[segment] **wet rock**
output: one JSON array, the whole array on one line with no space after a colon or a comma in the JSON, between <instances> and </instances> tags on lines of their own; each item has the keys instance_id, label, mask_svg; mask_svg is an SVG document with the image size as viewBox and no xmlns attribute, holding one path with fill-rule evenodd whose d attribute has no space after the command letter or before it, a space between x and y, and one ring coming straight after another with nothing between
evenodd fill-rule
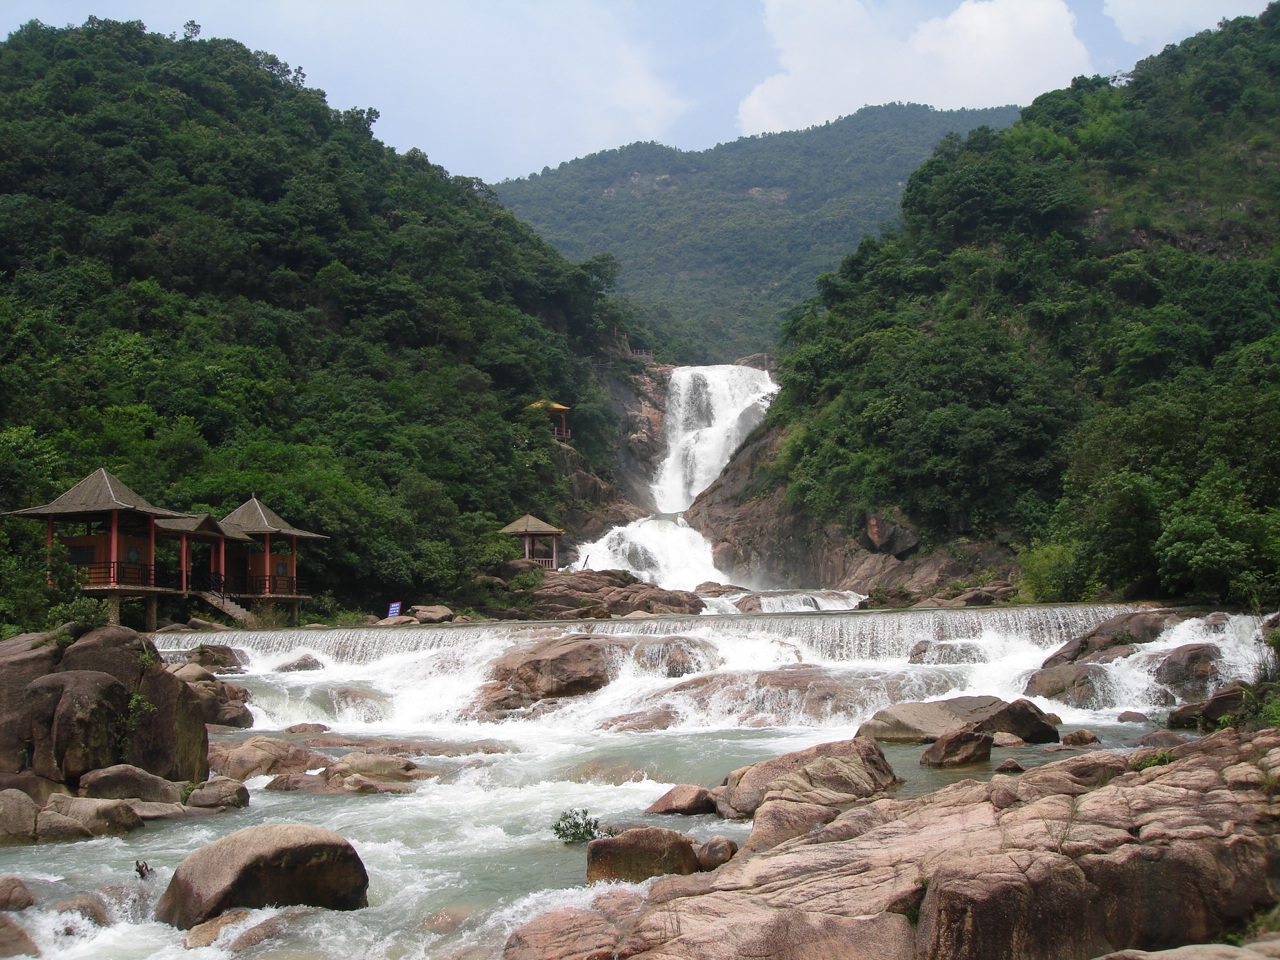
<instances>
[{"instance_id":1,"label":"wet rock","mask_svg":"<svg viewBox=\"0 0 1280 960\"><path fill-rule=\"evenodd\" d=\"M1155 671L1155 680L1169 687L1179 700L1188 701L1199 700L1207 698L1220 681L1220 665L1223 659L1221 649L1214 643L1198 643L1180 646L1167 654Z\"/></svg>"},{"instance_id":2,"label":"wet rock","mask_svg":"<svg viewBox=\"0 0 1280 960\"><path fill-rule=\"evenodd\" d=\"M0 957L17 957L21 956L38 957L42 956L38 948L27 933L11 917L0 915Z\"/></svg>"},{"instance_id":3,"label":"wet rock","mask_svg":"<svg viewBox=\"0 0 1280 960\"><path fill-rule=\"evenodd\" d=\"M533 603L539 611L556 618L574 618L590 608L601 607L610 615L621 616L635 612L657 615L693 615L701 612L706 604L696 594L687 591L667 590L639 580L631 574L618 570L584 570L570 573L547 571L541 584L533 593Z\"/></svg>"},{"instance_id":4,"label":"wet rock","mask_svg":"<svg viewBox=\"0 0 1280 960\"><path fill-rule=\"evenodd\" d=\"M754 811L752 831L742 848L744 853L753 853L771 848L786 840L807 834L815 827L831 822L841 812L835 807L782 800L767 800Z\"/></svg>"},{"instance_id":5,"label":"wet rock","mask_svg":"<svg viewBox=\"0 0 1280 960\"><path fill-rule=\"evenodd\" d=\"M1175 729L1193 729L1203 724L1212 727L1225 717L1239 713L1244 708L1245 694L1242 688L1237 685L1233 685L1215 693L1207 700L1183 704L1171 711L1168 720L1168 727Z\"/></svg>"},{"instance_id":6,"label":"wet rock","mask_svg":"<svg viewBox=\"0 0 1280 960\"><path fill-rule=\"evenodd\" d=\"M1000 708L1007 706L1000 698L991 696L955 697L941 701L899 703L879 711L859 728L858 737L871 737L879 741L898 743L924 743L933 741L945 733L984 720Z\"/></svg>"},{"instance_id":7,"label":"wet rock","mask_svg":"<svg viewBox=\"0 0 1280 960\"><path fill-rule=\"evenodd\" d=\"M1147 748L1169 748L1179 746L1188 743L1187 739L1169 730L1157 730L1134 741L1132 745Z\"/></svg>"},{"instance_id":8,"label":"wet rock","mask_svg":"<svg viewBox=\"0 0 1280 960\"><path fill-rule=\"evenodd\" d=\"M277 672L299 672L323 670L325 665L317 658L310 653L276 667Z\"/></svg>"},{"instance_id":9,"label":"wet rock","mask_svg":"<svg viewBox=\"0 0 1280 960\"><path fill-rule=\"evenodd\" d=\"M1024 694L1029 697L1038 697L1057 700L1072 706L1087 709L1099 709L1105 707L1109 698L1105 693L1107 680L1105 669L1095 664L1068 663L1039 670L1029 678L1024 688Z\"/></svg>"},{"instance_id":10,"label":"wet rock","mask_svg":"<svg viewBox=\"0 0 1280 960\"><path fill-rule=\"evenodd\" d=\"M415 605L409 609L409 613L421 623L434 624L452 621L456 615L449 607L441 605Z\"/></svg>"},{"instance_id":11,"label":"wet rock","mask_svg":"<svg viewBox=\"0 0 1280 960\"><path fill-rule=\"evenodd\" d=\"M616 836L592 840L587 846L587 882L612 881L639 882L652 877L668 874L687 875L698 871L698 860L692 841L687 837L675 831L654 827L644 827L625 831Z\"/></svg>"},{"instance_id":12,"label":"wet rock","mask_svg":"<svg viewBox=\"0 0 1280 960\"><path fill-rule=\"evenodd\" d=\"M248 659L244 652L223 644L201 644L186 652L187 662L204 667L215 673L241 673L247 665Z\"/></svg>"},{"instance_id":13,"label":"wet rock","mask_svg":"<svg viewBox=\"0 0 1280 960\"><path fill-rule=\"evenodd\" d=\"M21 845L36 842L36 821L40 808L26 793L12 789L0 790L0 845Z\"/></svg>"},{"instance_id":14,"label":"wet rock","mask_svg":"<svg viewBox=\"0 0 1280 960\"><path fill-rule=\"evenodd\" d=\"M1085 746L1099 743L1099 739L1096 734L1086 729L1081 729L1064 734L1061 742L1067 746Z\"/></svg>"},{"instance_id":15,"label":"wet rock","mask_svg":"<svg viewBox=\"0 0 1280 960\"><path fill-rule=\"evenodd\" d=\"M187 627L195 631L208 632L233 632L235 628L227 625L199 618L193 617L187 621ZM221 645L207 645L211 647L219 646Z\"/></svg>"},{"instance_id":16,"label":"wet rock","mask_svg":"<svg viewBox=\"0 0 1280 960\"><path fill-rule=\"evenodd\" d=\"M185 787L190 785L169 781L128 764L119 764L91 771L80 779L79 796L102 799L137 799L145 801L165 803L181 803Z\"/></svg>"},{"instance_id":17,"label":"wet rock","mask_svg":"<svg viewBox=\"0 0 1280 960\"><path fill-rule=\"evenodd\" d=\"M127 801L116 799L105 800L55 795L50 798L45 810L78 822L95 836L113 835L120 836L143 827L142 820Z\"/></svg>"},{"instance_id":18,"label":"wet rock","mask_svg":"<svg viewBox=\"0 0 1280 960\"><path fill-rule=\"evenodd\" d=\"M840 806L889 788L899 782L874 739L860 738L818 745L735 770L726 777L722 792L716 793L717 812L726 819L743 819L751 816L762 803L772 799L829 806Z\"/></svg>"},{"instance_id":19,"label":"wet rock","mask_svg":"<svg viewBox=\"0 0 1280 960\"><path fill-rule=\"evenodd\" d=\"M962 766L988 762L993 741L991 735L967 730L955 730L944 734L925 750L920 759L920 764L925 766L940 767Z\"/></svg>"},{"instance_id":20,"label":"wet rock","mask_svg":"<svg viewBox=\"0 0 1280 960\"><path fill-rule=\"evenodd\" d=\"M8 911L15 912L24 910L34 905L36 901L27 886L20 878L13 876L0 877L0 911Z\"/></svg>"},{"instance_id":21,"label":"wet rock","mask_svg":"<svg viewBox=\"0 0 1280 960\"><path fill-rule=\"evenodd\" d=\"M0 790L15 789L25 793L39 805L43 805L52 794L59 793L70 794L70 790L65 784L40 777L30 770L22 773L12 774L0 773Z\"/></svg>"},{"instance_id":22,"label":"wet rock","mask_svg":"<svg viewBox=\"0 0 1280 960\"><path fill-rule=\"evenodd\" d=\"M326 732L331 729L328 725L321 723L298 723L285 728L285 733L310 735Z\"/></svg>"},{"instance_id":23,"label":"wet rock","mask_svg":"<svg viewBox=\"0 0 1280 960\"><path fill-rule=\"evenodd\" d=\"M1059 734L1056 727L1039 707L1024 698L998 707L982 719L973 723L972 728L975 732L991 734L1003 733L1010 734L1028 743L1053 743L1059 741Z\"/></svg>"},{"instance_id":24,"label":"wet rock","mask_svg":"<svg viewBox=\"0 0 1280 960\"><path fill-rule=\"evenodd\" d=\"M1164 609L1121 614L1106 620L1082 636L1067 642L1043 662L1042 668L1046 669L1080 661L1113 647L1147 643L1156 640L1166 629L1188 618L1186 614Z\"/></svg>"},{"instance_id":25,"label":"wet rock","mask_svg":"<svg viewBox=\"0 0 1280 960\"><path fill-rule=\"evenodd\" d=\"M599 728L619 732L630 732L668 729L679 722L681 718L680 712L672 705L662 705L644 710L608 719L599 723Z\"/></svg>"},{"instance_id":26,"label":"wet rock","mask_svg":"<svg viewBox=\"0 0 1280 960\"><path fill-rule=\"evenodd\" d=\"M567 772L566 778L571 781L581 783L597 783L617 785L644 781L649 775L647 770L624 758L602 758L578 764Z\"/></svg>"},{"instance_id":27,"label":"wet rock","mask_svg":"<svg viewBox=\"0 0 1280 960\"><path fill-rule=\"evenodd\" d=\"M250 797L247 789L241 781L225 776L217 776L196 786L185 802L188 806L203 808L218 808L227 807L242 808L248 806Z\"/></svg>"},{"instance_id":28,"label":"wet rock","mask_svg":"<svg viewBox=\"0 0 1280 960\"><path fill-rule=\"evenodd\" d=\"M724 662L711 643L686 637L667 637L662 639L644 640L636 645L631 654L638 663L648 670L660 673L670 678L677 678L718 668Z\"/></svg>"},{"instance_id":29,"label":"wet rock","mask_svg":"<svg viewBox=\"0 0 1280 960\"><path fill-rule=\"evenodd\" d=\"M256 908L269 905L307 905L340 910L355 910L367 905L368 876L361 859L348 841L330 831L311 826L281 824L251 827L235 832L196 851L180 863L156 908L156 919L186 930L233 907Z\"/></svg>"},{"instance_id":30,"label":"wet rock","mask_svg":"<svg viewBox=\"0 0 1280 960\"><path fill-rule=\"evenodd\" d=\"M1024 772L1025 768L1013 758L1010 758L1005 760L997 766L993 772L1001 774L1014 774Z\"/></svg>"},{"instance_id":31,"label":"wet rock","mask_svg":"<svg viewBox=\"0 0 1280 960\"><path fill-rule=\"evenodd\" d=\"M300 748L287 740L255 736L242 743L215 743L209 747L209 765L219 774L242 782L254 776L300 772L327 767L333 762L331 757Z\"/></svg>"},{"instance_id":32,"label":"wet rock","mask_svg":"<svg viewBox=\"0 0 1280 960\"><path fill-rule=\"evenodd\" d=\"M714 800L709 790L701 786L684 784L674 787L643 811L647 814L670 814L693 815L714 813L716 809Z\"/></svg>"},{"instance_id":33,"label":"wet rock","mask_svg":"<svg viewBox=\"0 0 1280 960\"><path fill-rule=\"evenodd\" d=\"M1026 741L1012 734L1003 732L997 732L993 734L993 747L1000 748L1018 747L1026 745Z\"/></svg>"},{"instance_id":34,"label":"wet rock","mask_svg":"<svg viewBox=\"0 0 1280 960\"><path fill-rule=\"evenodd\" d=\"M120 760L120 742L116 732L129 710L130 697L127 687L113 676L101 671L77 670L53 673L32 681L23 693L24 711L22 718L31 744L30 763L34 774L53 781L76 783L81 776L97 768L112 765Z\"/></svg>"},{"instance_id":35,"label":"wet rock","mask_svg":"<svg viewBox=\"0 0 1280 960\"><path fill-rule=\"evenodd\" d=\"M1117 722L1126 723L1149 723L1150 721L1146 715L1135 711L1122 711L1117 717Z\"/></svg>"},{"instance_id":36,"label":"wet rock","mask_svg":"<svg viewBox=\"0 0 1280 960\"><path fill-rule=\"evenodd\" d=\"M576 908L564 908L546 914L519 928L508 937L502 955L503 960L596 960L616 956L621 934L618 928L600 913Z\"/></svg>"},{"instance_id":37,"label":"wet rock","mask_svg":"<svg viewBox=\"0 0 1280 960\"><path fill-rule=\"evenodd\" d=\"M271 939L279 938L286 934L290 923L300 917L306 915L309 911L297 908L286 910L254 925L240 934L230 943L229 950L233 953L239 953L261 944Z\"/></svg>"},{"instance_id":38,"label":"wet rock","mask_svg":"<svg viewBox=\"0 0 1280 960\"><path fill-rule=\"evenodd\" d=\"M547 698L577 696L598 690L613 680L621 669L622 660L635 644L635 640L584 634L573 634L540 641L528 649L512 651L492 663L491 676L493 681L512 694L512 700L522 706Z\"/></svg>"},{"instance_id":39,"label":"wet rock","mask_svg":"<svg viewBox=\"0 0 1280 960\"><path fill-rule=\"evenodd\" d=\"M737 842L725 836L718 835L711 838L698 847L696 854L700 871L711 871L728 862L736 855L739 849Z\"/></svg>"},{"instance_id":40,"label":"wet rock","mask_svg":"<svg viewBox=\"0 0 1280 960\"><path fill-rule=\"evenodd\" d=\"M227 911L214 918L192 926L183 941L184 947L189 950L212 946L219 938L223 930L241 922L249 917L250 911L241 909Z\"/></svg>"},{"instance_id":41,"label":"wet rock","mask_svg":"<svg viewBox=\"0 0 1280 960\"><path fill-rule=\"evenodd\" d=\"M109 926L111 922L106 905L100 897L87 894L83 894L60 902L52 907L54 912L64 914L71 913L83 918L99 928Z\"/></svg>"},{"instance_id":42,"label":"wet rock","mask_svg":"<svg viewBox=\"0 0 1280 960\"><path fill-rule=\"evenodd\" d=\"M327 767L323 775L330 778L346 778L357 775L373 780L392 782L407 782L417 778L413 775L419 770L418 766L410 761L395 756L365 753L349 753Z\"/></svg>"}]
</instances>

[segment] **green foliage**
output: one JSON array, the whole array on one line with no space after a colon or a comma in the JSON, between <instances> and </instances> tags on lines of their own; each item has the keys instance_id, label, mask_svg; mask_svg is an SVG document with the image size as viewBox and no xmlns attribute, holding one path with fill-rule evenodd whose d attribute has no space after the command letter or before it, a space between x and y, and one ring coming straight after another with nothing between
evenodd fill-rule
<instances>
[{"instance_id":1,"label":"green foliage","mask_svg":"<svg viewBox=\"0 0 1280 960\"><path fill-rule=\"evenodd\" d=\"M940 539L971 531L1033 544L1022 551L1024 595L1047 601L1092 599L1101 592L1192 597L1251 605L1280 601L1280 470L1267 454L1280 427L1280 260L1276 255L1280 202L1273 171L1280 78L1272 53L1280 42L1280 6L1255 18L1239 17L1138 64L1126 84L1088 77L1037 98L1010 129L948 136L906 184L901 227L862 241L838 270L819 279L819 295L792 312L783 328L782 390L769 416L789 436L780 462L792 501L813 515L855 526L870 512L897 505L921 522L924 536Z\"/></svg>"},{"instance_id":2,"label":"green foliage","mask_svg":"<svg viewBox=\"0 0 1280 960\"><path fill-rule=\"evenodd\" d=\"M108 619L108 605L106 601L80 594L67 602L56 604L49 608L45 625L46 629L52 629L64 623L71 622L96 627L106 626Z\"/></svg>"},{"instance_id":3,"label":"green foliage","mask_svg":"<svg viewBox=\"0 0 1280 960\"><path fill-rule=\"evenodd\" d=\"M136 692L131 695L124 714L116 723L115 732L118 748L122 754L126 754L134 735L148 715L155 713L157 709L156 705L142 693Z\"/></svg>"},{"instance_id":4,"label":"green foliage","mask_svg":"<svg viewBox=\"0 0 1280 960\"><path fill-rule=\"evenodd\" d=\"M154 504L223 515L254 493L292 523L330 537L307 546L300 566L311 590L363 608L410 594L424 600L448 596L511 546L492 531L527 511L555 523L567 500L553 465L549 424L526 408L544 397L570 405L574 443L596 468L605 469L614 422L588 362L634 322L626 307L609 299L610 269L602 260L572 265L521 223L479 181L449 175L416 149L400 155L371 136L376 110L335 111L286 64L227 39L203 39L191 24L181 40L146 32L141 24L94 19L65 30L28 22L0 45L0 454L0 512L47 502L93 469L104 465ZM59 597L43 596L43 531L27 520L0 521L0 623L31 627Z\"/></svg>"},{"instance_id":5,"label":"green foliage","mask_svg":"<svg viewBox=\"0 0 1280 960\"><path fill-rule=\"evenodd\" d=\"M1160 749L1132 760L1129 765L1131 770L1139 771L1172 763L1176 758L1171 751Z\"/></svg>"},{"instance_id":6,"label":"green foliage","mask_svg":"<svg viewBox=\"0 0 1280 960\"><path fill-rule=\"evenodd\" d=\"M570 809L562 812L551 828L556 837L565 843L583 843L614 834L601 827L599 819L589 816L588 809Z\"/></svg>"},{"instance_id":7,"label":"green foliage","mask_svg":"<svg viewBox=\"0 0 1280 960\"><path fill-rule=\"evenodd\" d=\"M778 316L812 292L813 277L837 265L846 250L896 216L903 183L945 133L984 125L1003 126L1015 120L1016 108L940 111L916 103L865 107L850 116L802 131L748 137L698 152L686 152L652 143L638 143L561 164L559 168L495 186L497 196L571 259L606 256L612 260L619 290L644 313L654 333L634 346L655 345L674 362L725 362L776 347Z\"/></svg>"}]
</instances>

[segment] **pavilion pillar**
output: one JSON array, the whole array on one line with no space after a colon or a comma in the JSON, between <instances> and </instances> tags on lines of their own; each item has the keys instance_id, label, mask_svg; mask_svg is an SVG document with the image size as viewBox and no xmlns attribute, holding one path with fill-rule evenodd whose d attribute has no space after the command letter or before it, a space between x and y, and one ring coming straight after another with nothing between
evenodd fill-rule
<instances>
[{"instance_id":1,"label":"pavilion pillar","mask_svg":"<svg viewBox=\"0 0 1280 960\"><path fill-rule=\"evenodd\" d=\"M264 594L270 594L274 592L272 579L273 575L273 570L271 548L271 535L269 531L264 534L264 572L266 576Z\"/></svg>"},{"instance_id":2,"label":"pavilion pillar","mask_svg":"<svg viewBox=\"0 0 1280 960\"><path fill-rule=\"evenodd\" d=\"M182 592L186 593L188 589L188 570L190 563L188 535L184 532L180 536L180 587Z\"/></svg>"},{"instance_id":3,"label":"pavilion pillar","mask_svg":"<svg viewBox=\"0 0 1280 960\"><path fill-rule=\"evenodd\" d=\"M108 583L115 584L117 580L118 542L119 510L111 510L110 539L110 560L108 578ZM118 615L118 597L116 603L116 619L115 624L119 624Z\"/></svg>"},{"instance_id":4,"label":"pavilion pillar","mask_svg":"<svg viewBox=\"0 0 1280 960\"><path fill-rule=\"evenodd\" d=\"M558 541L559 537L553 535L551 539L552 541L552 569L558 569Z\"/></svg>"},{"instance_id":5,"label":"pavilion pillar","mask_svg":"<svg viewBox=\"0 0 1280 960\"><path fill-rule=\"evenodd\" d=\"M46 544L46 584L51 587L53 586L52 570L52 554L54 535L54 525L51 515L47 519Z\"/></svg>"},{"instance_id":6,"label":"pavilion pillar","mask_svg":"<svg viewBox=\"0 0 1280 960\"><path fill-rule=\"evenodd\" d=\"M524 559L532 559L532 546L533 538L531 534L526 534L523 536L524 548Z\"/></svg>"},{"instance_id":7,"label":"pavilion pillar","mask_svg":"<svg viewBox=\"0 0 1280 960\"><path fill-rule=\"evenodd\" d=\"M149 522L148 569L148 573L146 579L149 586L156 586L156 536L155 519L152 515L147 518Z\"/></svg>"},{"instance_id":8,"label":"pavilion pillar","mask_svg":"<svg viewBox=\"0 0 1280 960\"><path fill-rule=\"evenodd\" d=\"M120 596L117 594L112 594L107 601L108 605L107 618L108 625L116 626L120 625Z\"/></svg>"},{"instance_id":9,"label":"pavilion pillar","mask_svg":"<svg viewBox=\"0 0 1280 960\"><path fill-rule=\"evenodd\" d=\"M148 595L145 600L144 630L147 632L154 632L157 628L157 597L154 595Z\"/></svg>"}]
</instances>

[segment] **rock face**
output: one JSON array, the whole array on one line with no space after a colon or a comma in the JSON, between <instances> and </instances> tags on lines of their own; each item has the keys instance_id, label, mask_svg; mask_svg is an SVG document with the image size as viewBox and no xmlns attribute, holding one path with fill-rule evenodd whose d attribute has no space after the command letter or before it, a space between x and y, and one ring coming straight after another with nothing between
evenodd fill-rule
<instances>
[{"instance_id":1,"label":"rock face","mask_svg":"<svg viewBox=\"0 0 1280 960\"><path fill-rule=\"evenodd\" d=\"M925 766L942 767L962 766L989 762L993 739L990 735L967 730L955 730L942 735L921 755L920 763Z\"/></svg>"},{"instance_id":2,"label":"rock face","mask_svg":"<svg viewBox=\"0 0 1280 960\"><path fill-rule=\"evenodd\" d=\"M878 590L917 599L929 598L955 581L969 578L983 568L1007 580L1016 566L1009 549L988 544L966 544L950 551L920 551L917 529L898 513L872 516L862 530L846 531L838 525L818 522L786 502L786 488L778 485L762 496L759 484L763 465L779 457L784 437L778 429L761 430L737 453L714 483L701 493L684 515L687 522L711 541L716 566L737 581L764 582L795 587L815 585L870 594Z\"/></svg>"},{"instance_id":3,"label":"rock face","mask_svg":"<svg viewBox=\"0 0 1280 960\"><path fill-rule=\"evenodd\" d=\"M22 635L0 644L0 774L33 774L52 784L64 783L75 789L81 774L124 761L168 780L203 780L207 775L207 738L198 700L185 683L166 670L151 640L129 629L116 626L92 630L75 639L59 633Z\"/></svg>"},{"instance_id":4,"label":"rock face","mask_svg":"<svg viewBox=\"0 0 1280 960\"><path fill-rule=\"evenodd\" d=\"M570 573L547 571L540 586L533 592L533 603L539 614L551 618L569 619L606 613L613 616L623 616L631 613L691 615L701 612L705 605L697 595L686 591L666 590L638 579L632 574L619 570L584 570Z\"/></svg>"},{"instance_id":5,"label":"rock face","mask_svg":"<svg viewBox=\"0 0 1280 960\"><path fill-rule=\"evenodd\" d=\"M892 771L875 741L861 737L850 740L821 744L735 770L726 777L723 785L712 792L720 815L727 819L743 819L751 816L763 802L773 800L834 806L845 804L886 789L901 782Z\"/></svg>"},{"instance_id":6,"label":"rock face","mask_svg":"<svg viewBox=\"0 0 1280 960\"><path fill-rule=\"evenodd\" d=\"M947 733L967 728L986 734L1008 733L1029 743L1054 743L1059 739L1057 730L1044 713L1030 701L1020 700L1009 703L992 696L965 696L940 701L899 703L879 711L859 728L858 735L872 737L879 741L901 743L926 743L934 741Z\"/></svg>"},{"instance_id":7,"label":"rock face","mask_svg":"<svg viewBox=\"0 0 1280 960\"><path fill-rule=\"evenodd\" d=\"M1280 768L1280 730L1246 734L1229 729L1172 749L1173 763L1131 771L1129 757L1105 752L1075 755L1013 777L997 776L989 783L966 781L914 799L881 798L853 807L817 830L750 856L739 855L712 873L659 880L647 891L647 901L623 913L595 908L558 924L559 953L530 951L520 929L510 939L506 960L585 956L587 944L612 944L602 956L703 960L752 955L788 960L816 957L876 957L882 960L986 960L997 957L1078 960L1127 949L1153 950L1206 941L1280 897L1280 807L1272 802L1266 770Z\"/></svg>"},{"instance_id":8,"label":"rock face","mask_svg":"<svg viewBox=\"0 0 1280 960\"><path fill-rule=\"evenodd\" d=\"M587 882L612 881L639 882L657 876L669 874L687 875L698 871L699 867L696 851L690 838L672 830L655 827L644 827L625 831L618 835L590 841L587 846Z\"/></svg>"},{"instance_id":9,"label":"rock face","mask_svg":"<svg viewBox=\"0 0 1280 960\"><path fill-rule=\"evenodd\" d=\"M340 910L360 909L367 905L368 876L363 864L350 842L327 830L305 825L262 825L239 830L196 851L180 863L156 908L156 919L186 930L233 907L255 908L270 905L307 905Z\"/></svg>"}]
</instances>

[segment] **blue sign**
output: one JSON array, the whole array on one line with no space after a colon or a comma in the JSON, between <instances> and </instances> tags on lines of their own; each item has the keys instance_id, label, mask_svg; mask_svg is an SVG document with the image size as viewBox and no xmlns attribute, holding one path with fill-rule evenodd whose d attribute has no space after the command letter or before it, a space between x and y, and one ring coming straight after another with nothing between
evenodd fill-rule
<instances>
[{"instance_id":1,"label":"blue sign","mask_svg":"<svg viewBox=\"0 0 1280 960\"><path fill-rule=\"evenodd\" d=\"M402 602L394 602L390 604L388 614L387 613L388 618L399 616L401 612Z\"/></svg>"}]
</instances>

